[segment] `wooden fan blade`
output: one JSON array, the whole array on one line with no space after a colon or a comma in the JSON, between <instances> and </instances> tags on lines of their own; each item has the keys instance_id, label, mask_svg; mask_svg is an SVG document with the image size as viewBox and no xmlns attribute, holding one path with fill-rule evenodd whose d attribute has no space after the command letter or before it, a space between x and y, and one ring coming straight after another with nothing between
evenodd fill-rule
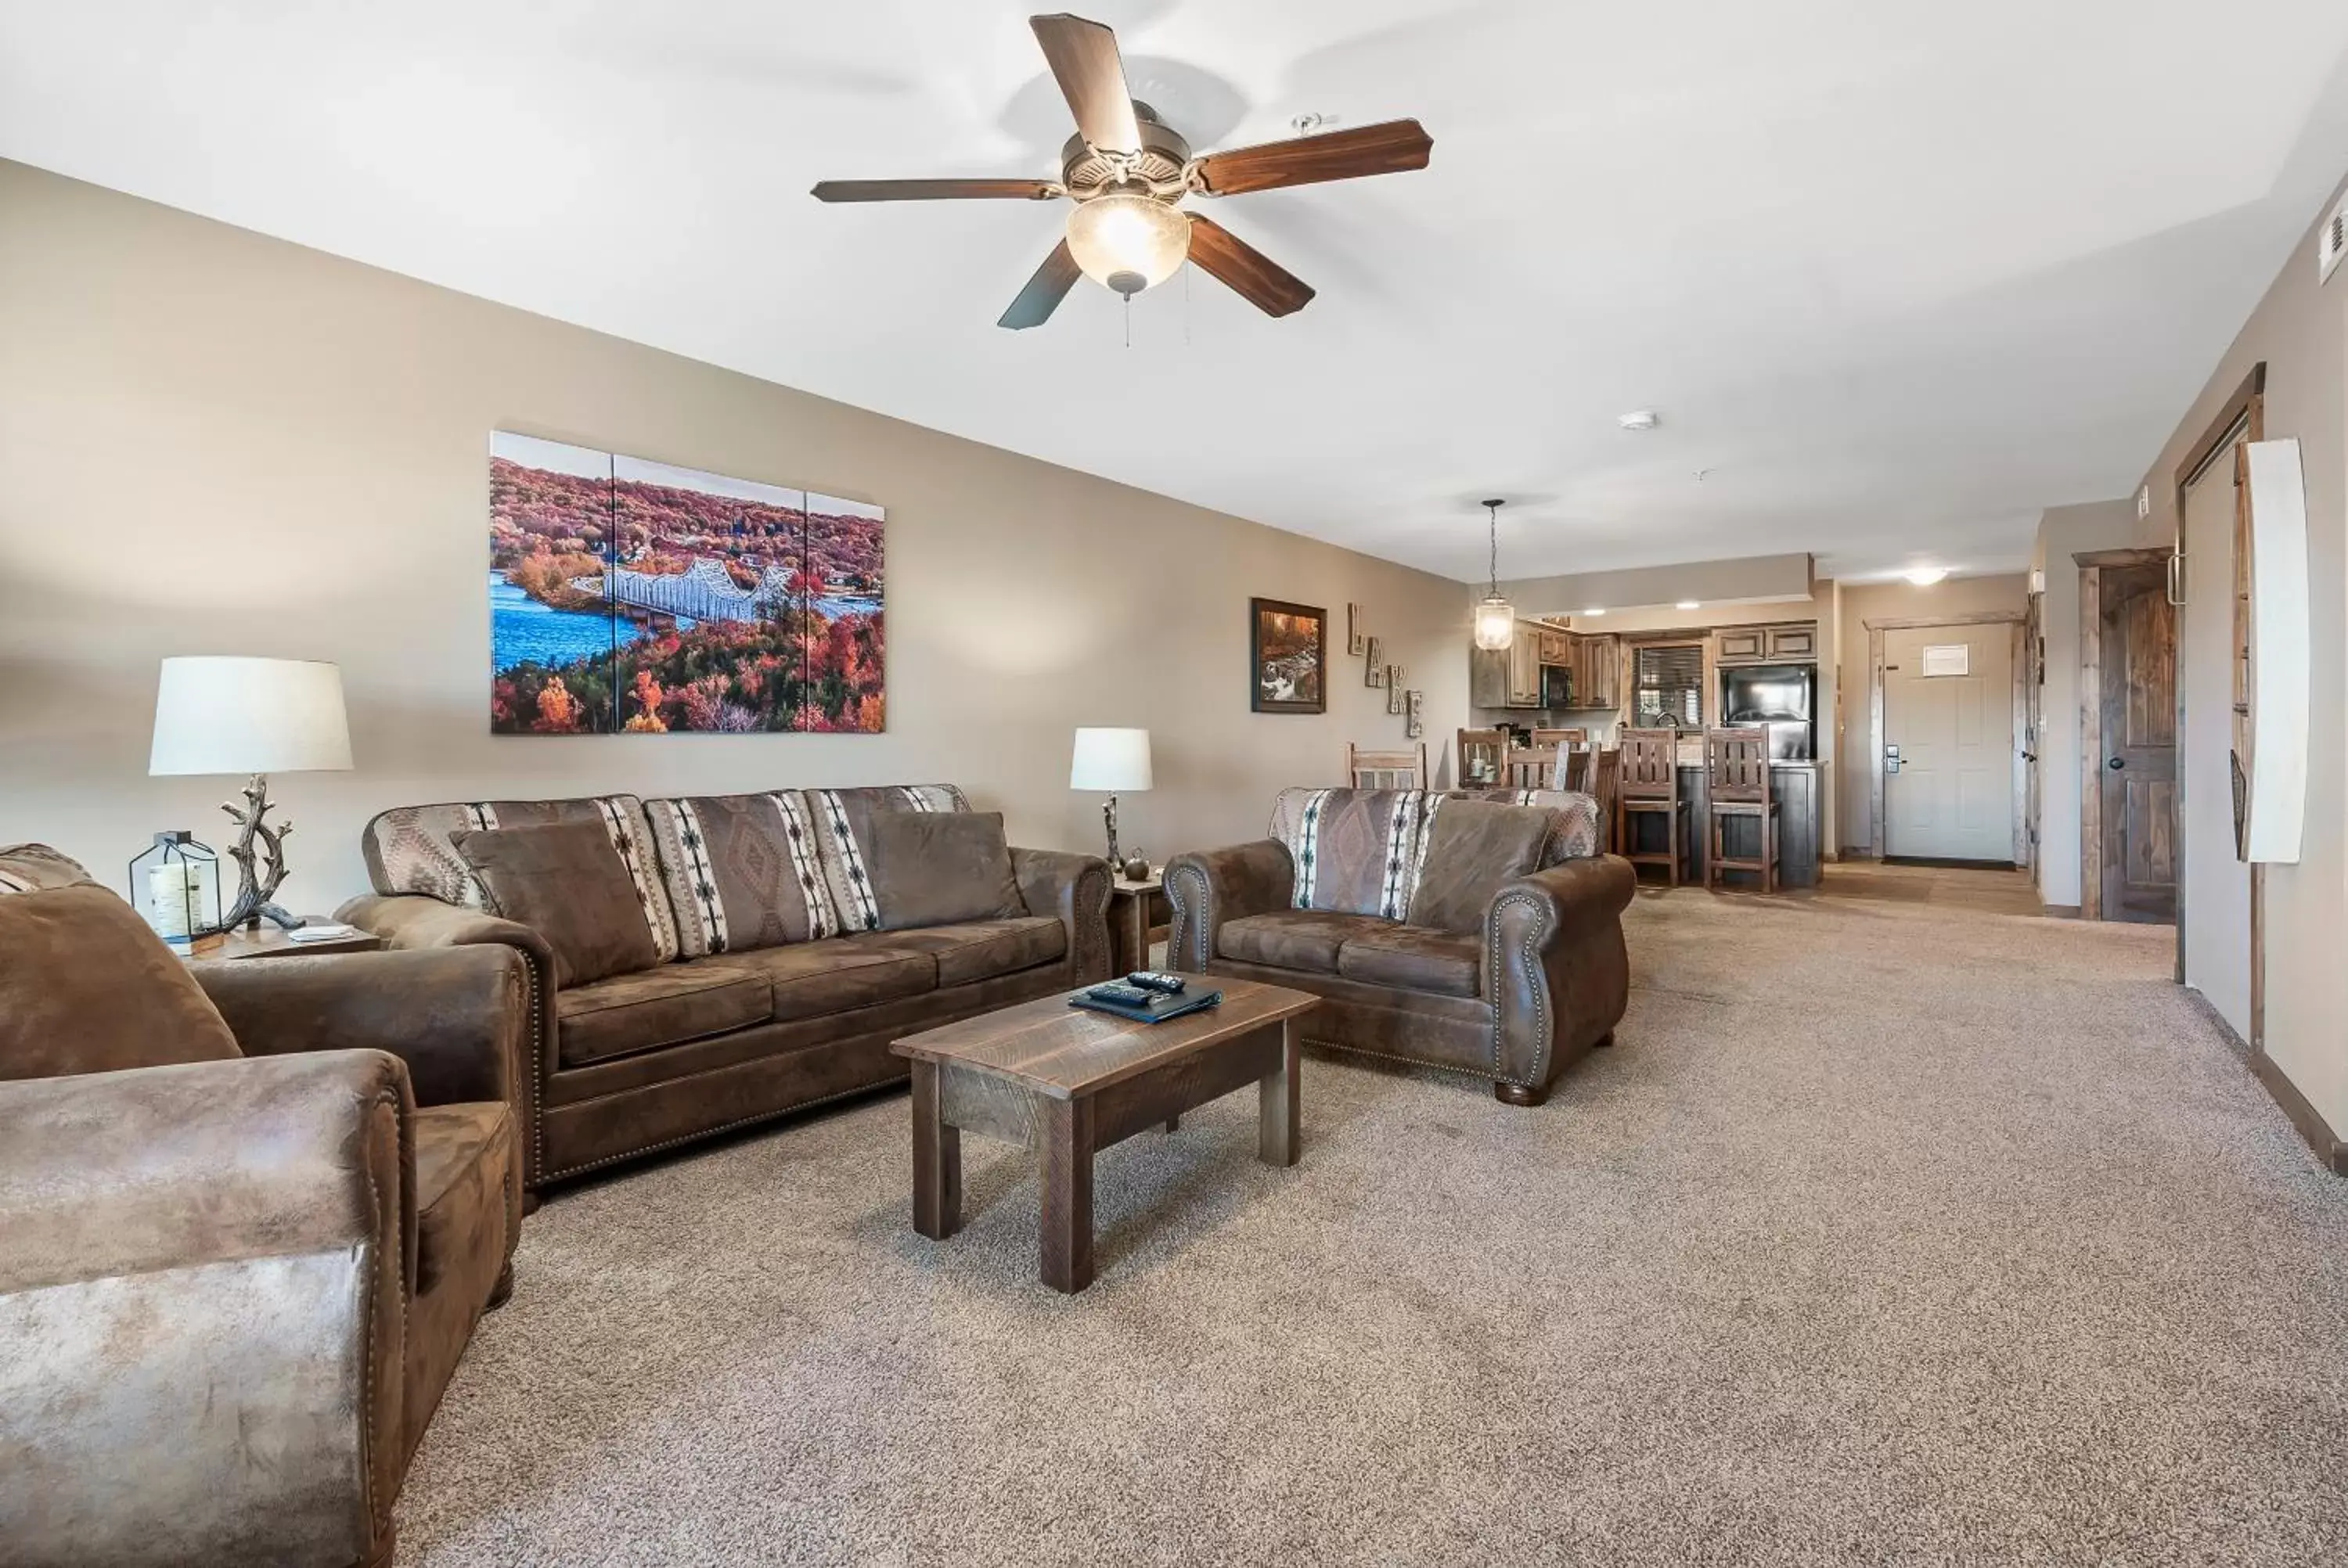
<instances>
[{"instance_id":1,"label":"wooden fan blade","mask_svg":"<svg viewBox=\"0 0 2348 1568\"><path fill-rule=\"evenodd\" d=\"M997 325L1015 331L1037 326L1047 321L1081 273L1065 238L1056 245L1000 318Z\"/></svg>"},{"instance_id":2,"label":"wooden fan blade","mask_svg":"<svg viewBox=\"0 0 2348 1568\"><path fill-rule=\"evenodd\" d=\"M1049 200L1062 193L1059 187L1049 182L1031 179L941 179L829 180L818 183L810 192L817 200L828 202L860 202L980 199Z\"/></svg>"},{"instance_id":3,"label":"wooden fan blade","mask_svg":"<svg viewBox=\"0 0 2348 1568\"><path fill-rule=\"evenodd\" d=\"M1141 150L1141 137L1113 30L1107 26L1066 13L1031 16L1030 23L1051 70L1073 112L1081 137L1096 148L1132 153Z\"/></svg>"},{"instance_id":4,"label":"wooden fan blade","mask_svg":"<svg viewBox=\"0 0 2348 1568\"><path fill-rule=\"evenodd\" d=\"M1313 289L1209 218L1190 212L1190 239L1188 258L1271 316L1281 317L1300 310L1315 296Z\"/></svg>"},{"instance_id":5,"label":"wooden fan blade","mask_svg":"<svg viewBox=\"0 0 2348 1568\"><path fill-rule=\"evenodd\" d=\"M1210 154L1199 161L1197 171L1200 188L1210 194L1225 195L1425 169L1431 154L1432 141L1416 119L1403 119L1373 126Z\"/></svg>"}]
</instances>

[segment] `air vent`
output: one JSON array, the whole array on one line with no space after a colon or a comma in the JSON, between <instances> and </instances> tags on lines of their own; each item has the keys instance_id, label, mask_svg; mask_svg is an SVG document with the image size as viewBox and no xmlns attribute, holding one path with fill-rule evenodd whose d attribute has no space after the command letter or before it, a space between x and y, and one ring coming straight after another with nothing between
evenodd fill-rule
<instances>
[{"instance_id":1,"label":"air vent","mask_svg":"<svg viewBox=\"0 0 2348 1568\"><path fill-rule=\"evenodd\" d=\"M2348 251L2348 198L2344 200L2324 226L2320 236L2319 257L2321 280L2328 282Z\"/></svg>"}]
</instances>

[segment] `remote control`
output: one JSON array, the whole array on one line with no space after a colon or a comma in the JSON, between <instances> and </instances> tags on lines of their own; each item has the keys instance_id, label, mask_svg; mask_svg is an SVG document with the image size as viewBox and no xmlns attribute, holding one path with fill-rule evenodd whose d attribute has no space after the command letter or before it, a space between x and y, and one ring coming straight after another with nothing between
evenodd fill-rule
<instances>
[{"instance_id":1,"label":"remote control","mask_svg":"<svg viewBox=\"0 0 2348 1568\"><path fill-rule=\"evenodd\" d=\"M1148 1007L1157 994L1138 988L1112 982L1092 988L1086 994L1091 998L1121 1006L1142 1008Z\"/></svg>"},{"instance_id":2,"label":"remote control","mask_svg":"<svg viewBox=\"0 0 2348 1568\"><path fill-rule=\"evenodd\" d=\"M1170 996L1181 994L1185 988L1185 983L1179 976L1160 971L1138 971L1126 976L1126 984Z\"/></svg>"}]
</instances>

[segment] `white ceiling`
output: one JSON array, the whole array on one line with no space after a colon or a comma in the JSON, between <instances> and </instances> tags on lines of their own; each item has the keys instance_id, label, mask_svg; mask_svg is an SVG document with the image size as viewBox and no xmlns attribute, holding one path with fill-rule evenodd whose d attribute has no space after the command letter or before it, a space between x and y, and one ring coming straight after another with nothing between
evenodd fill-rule
<instances>
[{"instance_id":1,"label":"white ceiling","mask_svg":"<svg viewBox=\"0 0 2348 1568\"><path fill-rule=\"evenodd\" d=\"M1828 574L1859 578L1927 558L1974 571L2021 566L2041 507L2127 493L2348 162L2348 8L2335 0L1982 0L1928 6L1873 0L1687 0L1668 6L1569 0L1090 0L1081 10L1118 28L1136 91L1201 149L1276 138L1307 109L1340 127L1416 114L1436 140L1429 171L1220 201L1214 215L1321 290L1301 315L1271 322L1201 274L1137 301L1126 349L1114 297L1084 283L1045 329L1014 334L992 323L1055 239L1060 208L1014 202L824 208L805 193L817 178L1052 174L1068 122L1017 6L973 0L83 0L0 7L0 155L1465 579L1483 572L1482 495L1509 495L1502 570L1512 577L1807 548ZM1660 432L1625 435L1616 414L1660 408Z\"/></svg>"}]
</instances>

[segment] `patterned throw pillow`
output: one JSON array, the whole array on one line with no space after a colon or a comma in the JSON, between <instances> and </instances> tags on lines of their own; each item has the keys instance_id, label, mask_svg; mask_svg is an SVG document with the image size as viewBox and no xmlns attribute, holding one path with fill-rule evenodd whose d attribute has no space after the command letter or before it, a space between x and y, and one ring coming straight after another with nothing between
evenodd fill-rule
<instances>
[{"instance_id":1,"label":"patterned throw pillow","mask_svg":"<svg viewBox=\"0 0 2348 1568\"><path fill-rule=\"evenodd\" d=\"M1508 804L1546 807L1552 815L1553 827L1538 866L1545 869L1570 859L1587 857L1599 854L1598 804L1594 797L1584 793L1556 790L1486 787L1451 790L1429 794L1426 811L1430 821L1445 799L1475 799Z\"/></svg>"},{"instance_id":2,"label":"patterned throw pillow","mask_svg":"<svg viewBox=\"0 0 2348 1568\"><path fill-rule=\"evenodd\" d=\"M1384 791L1335 788L1282 793L1282 808L1295 794L1292 812L1282 812L1287 829L1279 835L1290 851L1294 868L1292 904L1297 908L1403 918L1408 908L1426 793L1418 790Z\"/></svg>"},{"instance_id":3,"label":"patterned throw pillow","mask_svg":"<svg viewBox=\"0 0 2348 1568\"><path fill-rule=\"evenodd\" d=\"M821 863L840 929L850 933L882 929L882 909L871 883L870 824L877 815L889 812L968 811L968 801L953 784L869 787L807 791L804 795L816 825Z\"/></svg>"},{"instance_id":4,"label":"patterned throw pillow","mask_svg":"<svg viewBox=\"0 0 2348 1568\"><path fill-rule=\"evenodd\" d=\"M798 791L769 794L651 800L644 806L668 898L676 918L680 956L687 958L807 941L838 934L839 924L825 879L809 808Z\"/></svg>"},{"instance_id":5,"label":"patterned throw pillow","mask_svg":"<svg viewBox=\"0 0 2348 1568\"><path fill-rule=\"evenodd\" d=\"M452 803L396 808L378 815L363 831L363 854L377 894L419 894L467 907L491 908L479 880L453 845L457 832L601 820L633 881L638 903L660 962L678 956L676 927L649 841L642 803L632 794L561 800Z\"/></svg>"}]
</instances>

